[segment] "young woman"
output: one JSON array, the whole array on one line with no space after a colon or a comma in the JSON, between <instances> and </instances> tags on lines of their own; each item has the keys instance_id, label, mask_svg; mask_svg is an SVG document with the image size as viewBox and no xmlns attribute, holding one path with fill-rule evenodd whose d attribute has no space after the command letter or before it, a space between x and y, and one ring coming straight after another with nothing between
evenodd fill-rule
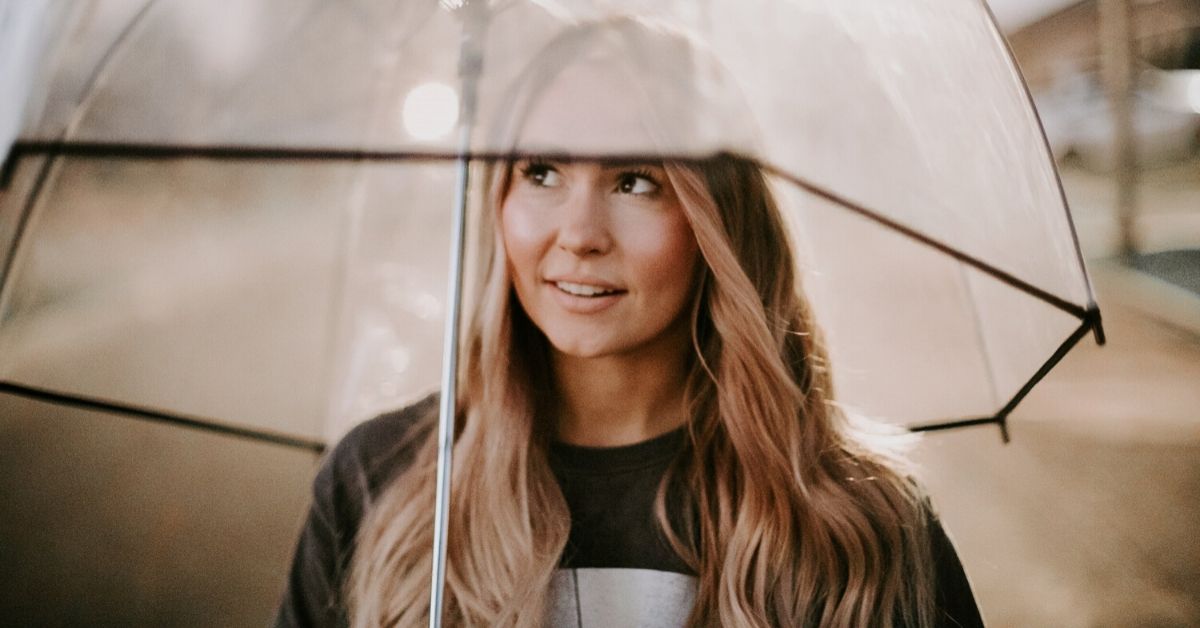
<instances>
[{"instance_id":1,"label":"young woman","mask_svg":"<svg viewBox=\"0 0 1200 628\"><path fill-rule=\"evenodd\" d=\"M450 626L969 626L981 623L960 563L900 456L836 407L821 337L800 288L784 222L765 176L752 161L725 154L701 159L577 159L525 156L490 167L483 240L491 247L469 334L457 422L444 617ZM277 625L418 626L427 621L432 547L437 403L431 398L402 411L368 421L348 434L329 456L316 478L314 503L298 549ZM555 147L589 134L596 142L663 143L667 117L631 93L652 95L654 87L580 94L581 86L646 80L614 60L628 49L644 51L678 40L628 20L577 29L562 47L579 54L539 74L538 88L526 88L512 132L518 146ZM581 46L592 40L616 42L616 46Z\"/></svg>"}]
</instances>

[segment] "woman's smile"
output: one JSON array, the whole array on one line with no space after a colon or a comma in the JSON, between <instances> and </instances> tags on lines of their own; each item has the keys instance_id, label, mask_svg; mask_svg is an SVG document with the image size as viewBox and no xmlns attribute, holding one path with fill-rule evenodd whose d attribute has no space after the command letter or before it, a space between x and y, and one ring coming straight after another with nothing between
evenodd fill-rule
<instances>
[{"instance_id":1,"label":"woman's smile","mask_svg":"<svg viewBox=\"0 0 1200 628\"><path fill-rule=\"evenodd\" d=\"M559 289L572 295L586 297L594 297L612 295L622 292L614 288L577 281L556 280L551 282Z\"/></svg>"},{"instance_id":2,"label":"woman's smile","mask_svg":"<svg viewBox=\"0 0 1200 628\"><path fill-rule=\"evenodd\" d=\"M553 291L556 302L566 311L577 314L596 314L607 310L616 304L627 293L589 284L559 281L546 283L547 288Z\"/></svg>"}]
</instances>

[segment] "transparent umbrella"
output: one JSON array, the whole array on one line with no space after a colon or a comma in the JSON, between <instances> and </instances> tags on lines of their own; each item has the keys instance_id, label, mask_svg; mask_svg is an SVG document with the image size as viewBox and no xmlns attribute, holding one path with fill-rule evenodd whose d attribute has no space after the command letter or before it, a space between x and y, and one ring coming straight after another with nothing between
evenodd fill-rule
<instances>
[{"instance_id":1,"label":"transparent umbrella","mask_svg":"<svg viewBox=\"0 0 1200 628\"><path fill-rule=\"evenodd\" d=\"M469 165L524 151L596 158L642 157L692 159L730 152L761 164L788 213L807 291L828 337L840 401L858 411L919 430L993 423L1001 426L1029 390L1090 330L1103 342L1100 319L1051 157L1019 73L983 2L838 0L706 2L572 1L431 2L258 0L224 5L185 0L68 3L45 24L54 44L40 59L30 102L37 102L5 164L0 208L0 388L4 392L318 450L358 421L452 383L454 335L444 322L458 319L455 286L464 249L454 218L478 210L484 194L468 182ZM534 68L548 68L547 45L585 60L594 52L623 60L605 71L559 74L580 83L558 110L579 114L560 121L573 132L513 140L512 124L537 103L512 96ZM641 51L614 31L563 45L564 32L620 14L686 34L692 43L673 56ZM646 134L614 135L583 112L614 93L665 112Z\"/></svg>"}]
</instances>

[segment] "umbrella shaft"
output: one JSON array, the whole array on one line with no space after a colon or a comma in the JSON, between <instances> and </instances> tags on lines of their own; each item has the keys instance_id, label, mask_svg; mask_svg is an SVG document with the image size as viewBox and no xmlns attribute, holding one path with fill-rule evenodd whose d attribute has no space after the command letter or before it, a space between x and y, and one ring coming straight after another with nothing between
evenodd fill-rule
<instances>
[{"instance_id":1,"label":"umbrella shaft","mask_svg":"<svg viewBox=\"0 0 1200 628\"><path fill-rule=\"evenodd\" d=\"M465 218L469 173L469 160L464 157L458 160L457 169L455 208L453 219L446 324L444 335L443 360L438 433L438 454L436 500L434 527L434 549L431 590L430 628L439 628L441 624L441 613L444 588L451 473L456 397L457 347L459 335L459 315L462 297L462 266L465 243Z\"/></svg>"},{"instance_id":2,"label":"umbrella shaft","mask_svg":"<svg viewBox=\"0 0 1200 628\"><path fill-rule=\"evenodd\" d=\"M460 73L462 83L459 122L459 157L457 161L456 183L450 247L448 292L444 336L440 406L439 411L437 476L429 619L429 628L441 628L444 597L453 446L457 399L456 380L465 247L465 223L469 188L470 144L475 112L477 82L482 70L482 42L486 17L486 4L476 0L465 2L463 8L464 26L460 48Z\"/></svg>"}]
</instances>

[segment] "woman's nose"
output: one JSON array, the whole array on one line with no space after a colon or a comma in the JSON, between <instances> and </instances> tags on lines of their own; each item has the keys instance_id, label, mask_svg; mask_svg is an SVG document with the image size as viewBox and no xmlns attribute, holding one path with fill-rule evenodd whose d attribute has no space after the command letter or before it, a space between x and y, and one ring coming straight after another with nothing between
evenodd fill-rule
<instances>
[{"instance_id":1,"label":"woman's nose","mask_svg":"<svg viewBox=\"0 0 1200 628\"><path fill-rule=\"evenodd\" d=\"M605 195L591 186L586 186L572 191L561 210L557 244L560 248L579 256L600 255L608 252L612 246L612 239L608 228L606 200Z\"/></svg>"}]
</instances>

